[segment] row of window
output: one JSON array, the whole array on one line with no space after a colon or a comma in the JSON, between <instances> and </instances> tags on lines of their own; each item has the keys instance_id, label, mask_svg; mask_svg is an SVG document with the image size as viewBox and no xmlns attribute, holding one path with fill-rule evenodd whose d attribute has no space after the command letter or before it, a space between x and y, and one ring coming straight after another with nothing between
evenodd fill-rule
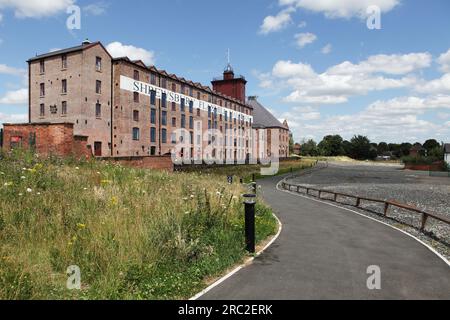
<instances>
[{"instance_id":1,"label":"row of window","mask_svg":"<svg viewBox=\"0 0 450 320\"><path fill-rule=\"evenodd\" d=\"M63 79L62 81L61 79L61 94L67 94L68 92L68 88L67 79ZM102 90L102 83L100 80L96 80L96 85L95 90L96 94L101 94ZM45 97L46 90L45 89L45 83L40 83L40 97Z\"/></svg>"},{"instance_id":2,"label":"row of window","mask_svg":"<svg viewBox=\"0 0 450 320\"><path fill-rule=\"evenodd\" d=\"M102 68L102 58L97 56L95 62L95 70L101 72ZM61 67L63 70L68 68L68 64L67 55L62 55L61 58ZM43 59L44 60L40 60L40 74L45 74L45 60Z\"/></svg>"},{"instance_id":3,"label":"row of window","mask_svg":"<svg viewBox=\"0 0 450 320\"><path fill-rule=\"evenodd\" d=\"M102 107L98 100L95 106L95 113L97 118L100 118L102 114ZM67 105L67 101L62 101L61 104L61 115L67 115L68 110ZM40 117L44 117L46 114L45 104L41 103L43 104L40 104ZM50 106L50 113L53 114L57 114L58 112L57 107L55 104L54 106Z\"/></svg>"}]
</instances>

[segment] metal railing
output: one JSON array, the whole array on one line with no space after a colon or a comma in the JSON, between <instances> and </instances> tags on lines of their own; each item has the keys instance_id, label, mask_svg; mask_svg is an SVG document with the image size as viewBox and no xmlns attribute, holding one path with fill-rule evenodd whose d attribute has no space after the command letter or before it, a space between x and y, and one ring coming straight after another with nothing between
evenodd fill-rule
<instances>
[{"instance_id":1,"label":"metal railing","mask_svg":"<svg viewBox=\"0 0 450 320\"><path fill-rule=\"evenodd\" d=\"M450 219L447 217L439 214L431 213L425 211L415 207L390 200L382 200L348 194L327 190L287 183L286 181L282 181L282 189L290 191L294 191L298 193L302 193L301 190L304 190L306 195L315 197L322 200L327 200L342 204L348 205L349 204L338 201L339 197L355 199L356 203L352 206L365 210L361 205L362 201L380 203L384 205L383 217L389 218L388 214L391 207L395 207L417 213L422 215L420 231L425 233L426 229L426 225L430 218L450 225ZM321 197L325 194L332 195L332 199ZM312 191L316 194L310 192Z\"/></svg>"}]
</instances>

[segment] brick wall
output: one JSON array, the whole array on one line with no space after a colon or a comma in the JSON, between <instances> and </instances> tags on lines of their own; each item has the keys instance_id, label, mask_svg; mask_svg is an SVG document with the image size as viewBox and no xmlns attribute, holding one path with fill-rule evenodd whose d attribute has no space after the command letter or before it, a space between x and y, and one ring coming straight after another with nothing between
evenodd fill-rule
<instances>
[{"instance_id":1,"label":"brick wall","mask_svg":"<svg viewBox=\"0 0 450 320\"><path fill-rule=\"evenodd\" d=\"M70 156L85 157L90 157L92 154L87 144L87 137L78 136L74 137L74 131L73 124L67 123L54 124L46 123L40 124L4 124L4 150L9 151L15 148L22 148L26 150L34 149L36 153L42 156L48 156L52 155L64 157Z\"/></svg>"},{"instance_id":2,"label":"brick wall","mask_svg":"<svg viewBox=\"0 0 450 320\"><path fill-rule=\"evenodd\" d=\"M136 156L134 157L123 157L101 158L105 161L108 161L121 164L121 165L136 168L144 169L165 170L170 172L174 171L174 166L172 161L171 156Z\"/></svg>"}]
</instances>

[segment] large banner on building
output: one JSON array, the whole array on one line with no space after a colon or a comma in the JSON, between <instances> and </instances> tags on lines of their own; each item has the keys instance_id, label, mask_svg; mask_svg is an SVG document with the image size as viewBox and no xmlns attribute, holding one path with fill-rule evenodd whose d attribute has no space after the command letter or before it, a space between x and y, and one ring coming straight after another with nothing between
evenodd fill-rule
<instances>
[{"instance_id":1,"label":"large banner on building","mask_svg":"<svg viewBox=\"0 0 450 320\"><path fill-rule=\"evenodd\" d=\"M152 91L155 92L157 99L161 99L164 93L166 96L167 102L171 103L174 102L179 104L183 98L187 106L192 102L194 109L199 109L203 111L208 111L208 107L210 107L212 111L216 110L218 116L219 115L230 117L234 119L241 120L253 123L253 117L249 115L211 103L178 93L147 83L135 80L129 77L121 76L120 79L120 89L134 92L138 92L143 95L150 96Z\"/></svg>"}]
</instances>

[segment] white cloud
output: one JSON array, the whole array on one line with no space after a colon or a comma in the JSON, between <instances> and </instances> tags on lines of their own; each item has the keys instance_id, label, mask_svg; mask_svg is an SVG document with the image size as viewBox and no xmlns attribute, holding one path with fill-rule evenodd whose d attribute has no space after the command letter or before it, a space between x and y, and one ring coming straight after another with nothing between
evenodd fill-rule
<instances>
[{"instance_id":1,"label":"white cloud","mask_svg":"<svg viewBox=\"0 0 450 320\"><path fill-rule=\"evenodd\" d=\"M0 113L0 126L3 127L3 124L6 123L24 123L28 121L28 114L8 114Z\"/></svg>"},{"instance_id":2,"label":"white cloud","mask_svg":"<svg viewBox=\"0 0 450 320\"><path fill-rule=\"evenodd\" d=\"M84 6L83 8L83 12L85 12L87 14L97 16L104 14L105 14L109 6L107 3L103 2L96 2L98 3L94 3Z\"/></svg>"},{"instance_id":3,"label":"white cloud","mask_svg":"<svg viewBox=\"0 0 450 320\"><path fill-rule=\"evenodd\" d=\"M338 104L347 102L350 97L367 94L373 91L414 87L418 82L415 76L410 73L431 65L432 56L427 53L416 53L418 54L394 55L383 55L371 56L367 60L354 64L348 61L331 67L323 73L318 73L308 64L282 60L277 62L270 73L262 73L260 86L265 88L273 86L291 91L283 100L287 102L307 104ZM389 77L385 75L393 75L397 77Z\"/></svg>"},{"instance_id":4,"label":"white cloud","mask_svg":"<svg viewBox=\"0 0 450 320\"><path fill-rule=\"evenodd\" d=\"M142 60L145 64L149 65L153 65L155 61L155 55L153 51L149 51L145 49L136 47L131 45L125 45L119 42L112 42L106 46L107 51L114 57L122 57L126 56L132 60Z\"/></svg>"},{"instance_id":5,"label":"white cloud","mask_svg":"<svg viewBox=\"0 0 450 320\"><path fill-rule=\"evenodd\" d=\"M323 47L321 51L323 55L324 53L325 55L331 53L332 49L332 45L331 44L327 44L327 45Z\"/></svg>"},{"instance_id":6,"label":"white cloud","mask_svg":"<svg viewBox=\"0 0 450 320\"><path fill-rule=\"evenodd\" d=\"M27 104L28 102L28 89L18 89L20 90L6 92L4 96L0 98L0 104L12 105L16 105Z\"/></svg>"},{"instance_id":7,"label":"white cloud","mask_svg":"<svg viewBox=\"0 0 450 320\"><path fill-rule=\"evenodd\" d=\"M400 4L400 0L338 0L340 1L332 0L279 0L280 5L290 6L294 6L297 8L305 9L313 12L322 13L329 18L350 18L354 17L363 18L367 17L367 8L373 5L380 6L381 12L385 13L390 11Z\"/></svg>"},{"instance_id":8,"label":"white cloud","mask_svg":"<svg viewBox=\"0 0 450 320\"><path fill-rule=\"evenodd\" d=\"M67 8L75 2L74 0L0 0L0 9L10 9L14 10L15 16L21 18L31 18L29 17L37 18L54 15L61 12L65 12Z\"/></svg>"},{"instance_id":9,"label":"white cloud","mask_svg":"<svg viewBox=\"0 0 450 320\"><path fill-rule=\"evenodd\" d=\"M275 16L268 16L263 20L263 24L260 27L260 33L263 34L270 34L268 33L279 31L285 28L292 23L291 13L296 10L289 8L280 12Z\"/></svg>"},{"instance_id":10,"label":"white cloud","mask_svg":"<svg viewBox=\"0 0 450 320\"><path fill-rule=\"evenodd\" d=\"M450 73L443 75L441 78L429 81L428 82L424 81L416 86L416 91L423 93L436 94L446 94L450 93Z\"/></svg>"},{"instance_id":11,"label":"white cloud","mask_svg":"<svg viewBox=\"0 0 450 320\"><path fill-rule=\"evenodd\" d=\"M3 16L0 12L0 22L2 22L3 18Z\"/></svg>"},{"instance_id":12,"label":"white cloud","mask_svg":"<svg viewBox=\"0 0 450 320\"><path fill-rule=\"evenodd\" d=\"M445 53L444 53L438 58L438 62L441 66L441 71L444 72L450 73L450 49Z\"/></svg>"},{"instance_id":13,"label":"white cloud","mask_svg":"<svg viewBox=\"0 0 450 320\"><path fill-rule=\"evenodd\" d=\"M311 33L300 33L295 35L296 43L299 48L302 48L309 44L310 44L317 40L317 36L315 34Z\"/></svg>"},{"instance_id":14,"label":"white cloud","mask_svg":"<svg viewBox=\"0 0 450 320\"><path fill-rule=\"evenodd\" d=\"M302 21L298 24L298 28L305 28L307 26L307 22L303 21Z\"/></svg>"},{"instance_id":15,"label":"white cloud","mask_svg":"<svg viewBox=\"0 0 450 320\"><path fill-rule=\"evenodd\" d=\"M0 74L4 74L18 76L22 76L26 74L26 70L22 69L20 69L8 66L4 64L0 64Z\"/></svg>"}]
</instances>

